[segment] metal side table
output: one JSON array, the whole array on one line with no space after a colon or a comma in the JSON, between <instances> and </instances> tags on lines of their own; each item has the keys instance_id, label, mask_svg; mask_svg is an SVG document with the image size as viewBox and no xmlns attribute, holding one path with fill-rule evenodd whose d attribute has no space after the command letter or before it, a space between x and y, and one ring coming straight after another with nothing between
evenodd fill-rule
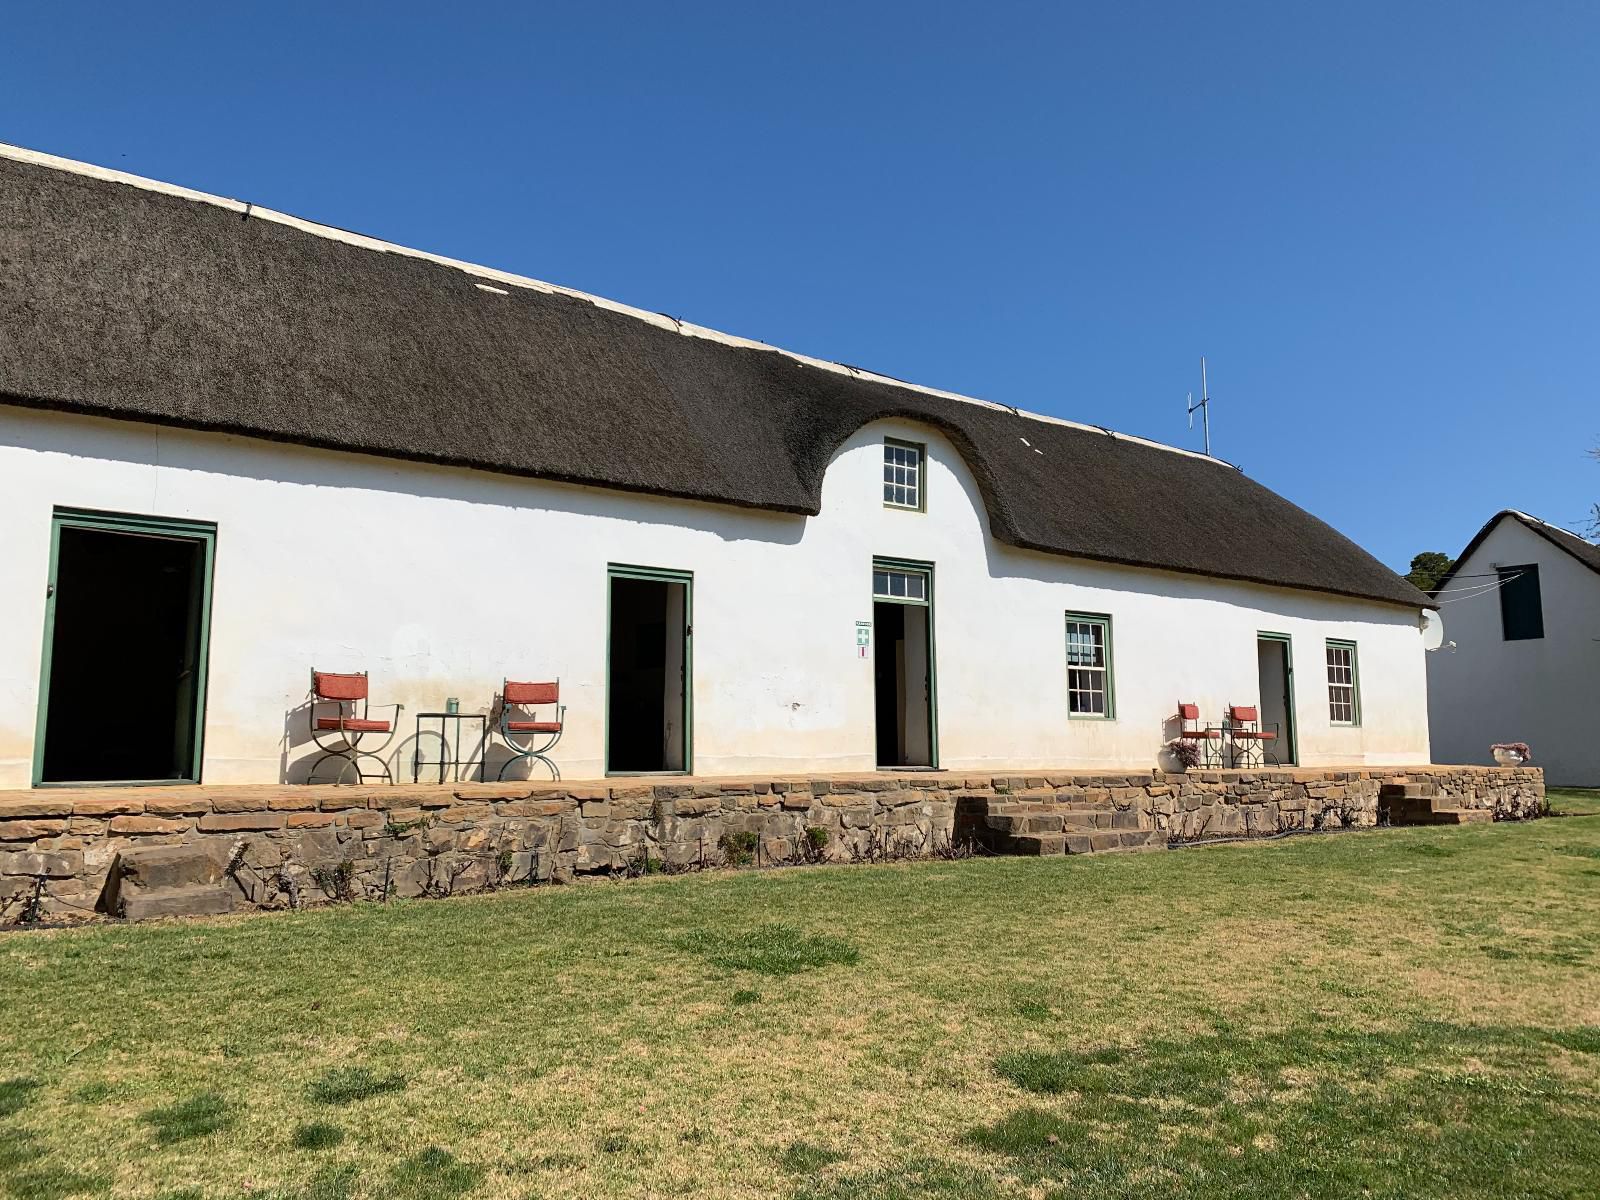
<instances>
[{"instance_id":1,"label":"metal side table","mask_svg":"<svg viewBox=\"0 0 1600 1200\"><path fill-rule=\"evenodd\" d=\"M487 716L481 713L417 712L413 759L413 782L419 782L423 769L437 767L439 784L445 782L448 768L453 782L462 782L462 768L467 768L467 778L471 778L471 767L480 767L487 742ZM475 749L462 757L462 732L463 722L476 722L478 726L478 739ZM437 761L425 759L423 753L423 732L438 738L441 752ZM453 743L445 734L446 722L455 722ZM424 723L437 721L437 730L423 730Z\"/></svg>"}]
</instances>

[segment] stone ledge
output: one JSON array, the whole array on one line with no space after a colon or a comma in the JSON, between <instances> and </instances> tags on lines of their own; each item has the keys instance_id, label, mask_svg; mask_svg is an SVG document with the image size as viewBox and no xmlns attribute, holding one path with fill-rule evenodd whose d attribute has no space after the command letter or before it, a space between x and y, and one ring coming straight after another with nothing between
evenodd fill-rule
<instances>
[{"instance_id":1,"label":"stone ledge","mask_svg":"<svg viewBox=\"0 0 1600 1200\"><path fill-rule=\"evenodd\" d=\"M278 907L328 899L317 879L348 862L349 889L358 895L445 895L511 883L564 881L582 873L635 872L653 863L673 869L751 856L762 865L820 857L843 861L930 853L968 840L997 853L1036 855L1138 849L1184 840L1376 823L1380 791L1426 794L1446 810L1520 816L1542 808L1543 782L1539 768L1366 768L1195 772L1190 773L1075 771L958 776L939 773L660 779L374 787L292 786L119 788L0 793L0 925L16 919L18 898L43 891L44 915L79 915L96 906L117 912L121 857L142 847L186 847L235 864L222 886L237 890L240 907Z\"/></svg>"}]
</instances>

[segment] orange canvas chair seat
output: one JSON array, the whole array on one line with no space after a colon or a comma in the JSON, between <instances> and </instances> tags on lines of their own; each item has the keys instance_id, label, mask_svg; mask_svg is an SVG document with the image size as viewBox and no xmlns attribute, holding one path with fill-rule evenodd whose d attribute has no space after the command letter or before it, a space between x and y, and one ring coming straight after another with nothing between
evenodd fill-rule
<instances>
[{"instance_id":1,"label":"orange canvas chair seat","mask_svg":"<svg viewBox=\"0 0 1600 1200\"><path fill-rule=\"evenodd\" d=\"M382 733L390 731L391 723L383 720L360 718L318 717L316 726L321 730L348 730L354 732L365 732Z\"/></svg>"}]
</instances>

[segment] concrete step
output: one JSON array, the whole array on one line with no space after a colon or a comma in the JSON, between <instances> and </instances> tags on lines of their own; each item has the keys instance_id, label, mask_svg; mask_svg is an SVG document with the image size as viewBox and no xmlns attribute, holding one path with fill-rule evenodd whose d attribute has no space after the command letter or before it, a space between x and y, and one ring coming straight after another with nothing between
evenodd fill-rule
<instances>
[{"instance_id":1,"label":"concrete step","mask_svg":"<svg viewBox=\"0 0 1600 1200\"><path fill-rule=\"evenodd\" d=\"M1493 811L1488 809L1435 809L1433 815L1435 824L1488 824L1493 822Z\"/></svg>"},{"instance_id":2,"label":"concrete step","mask_svg":"<svg viewBox=\"0 0 1600 1200\"><path fill-rule=\"evenodd\" d=\"M179 887L125 889L121 896L122 914L129 921L145 920L159 917L216 915L232 911L237 897L235 889L225 885L192 885Z\"/></svg>"}]
</instances>

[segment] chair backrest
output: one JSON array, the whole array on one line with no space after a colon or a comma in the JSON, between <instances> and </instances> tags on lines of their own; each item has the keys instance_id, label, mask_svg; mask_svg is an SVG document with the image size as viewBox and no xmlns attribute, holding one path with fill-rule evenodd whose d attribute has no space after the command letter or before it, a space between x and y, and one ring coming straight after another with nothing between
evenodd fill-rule
<instances>
[{"instance_id":1,"label":"chair backrest","mask_svg":"<svg viewBox=\"0 0 1600 1200\"><path fill-rule=\"evenodd\" d=\"M1241 724L1255 724L1258 719L1257 709L1253 706L1229 706L1229 717L1231 721Z\"/></svg>"},{"instance_id":2,"label":"chair backrest","mask_svg":"<svg viewBox=\"0 0 1600 1200\"><path fill-rule=\"evenodd\" d=\"M319 699L334 701L346 701L365 700L368 695L368 678L366 673L338 673L322 672L312 669L312 693Z\"/></svg>"},{"instance_id":3,"label":"chair backrest","mask_svg":"<svg viewBox=\"0 0 1600 1200\"><path fill-rule=\"evenodd\" d=\"M554 704L559 702L559 681L547 682L516 682L508 680L503 682L502 697L505 704L530 706L546 704Z\"/></svg>"},{"instance_id":4,"label":"chair backrest","mask_svg":"<svg viewBox=\"0 0 1600 1200\"><path fill-rule=\"evenodd\" d=\"M1199 705L1192 703L1186 703L1180 702L1178 706L1178 715L1181 720L1186 722L1199 720Z\"/></svg>"}]
</instances>

